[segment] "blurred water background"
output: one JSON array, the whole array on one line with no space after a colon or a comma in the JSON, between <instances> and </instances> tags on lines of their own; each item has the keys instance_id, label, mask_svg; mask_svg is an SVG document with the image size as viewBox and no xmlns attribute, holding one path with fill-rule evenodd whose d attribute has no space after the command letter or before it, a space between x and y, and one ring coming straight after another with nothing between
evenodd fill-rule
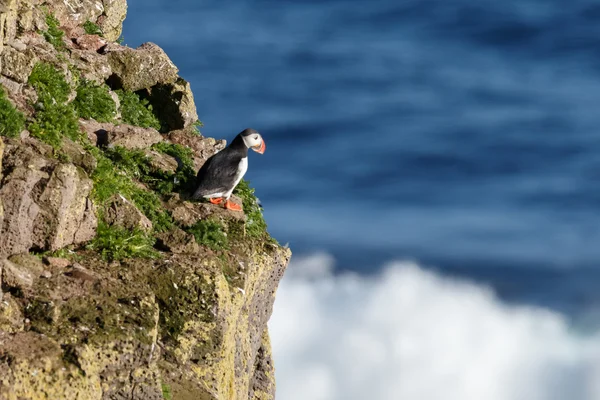
<instances>
[{"instance_id":1,"label":"blurred water background","mask_svg":"<svg viewBox=\"0 0 600 400\"><path fill-rule=\"evenodd\" d=\"M265 137L268 149L263 156L251 154L248 176L262 202L270 232L282 243L288 242L297 256L326 252L322 265L329 278L359 276L376 291L390 260L416 260L421 267L417 275L428 281L427 269L442 277L457 277L492 289L500 307L536 306L565 319L565 337L598 333L600 310L600 2L589 0L479 0L417 0L325 1L241 0L232 2L183 0L130 0L124 32L125 43L133 47L150 40L163 47L192 86L205 135L230 139L245 127L257 128ZM498 390L472 398L503 399L549 399L547 392L529 392L529 397L513 397ZM590 391L569 392L563 398L594 400ZM600 377L600 368L592 370L571 360L586 377ZM436 394L416 396L404 392L404 399L436 398ZM582 375L571 371L579 379L567 387L584 387ZM308 280L301 286L317 297Z\"/></svg>"}]
</instances>

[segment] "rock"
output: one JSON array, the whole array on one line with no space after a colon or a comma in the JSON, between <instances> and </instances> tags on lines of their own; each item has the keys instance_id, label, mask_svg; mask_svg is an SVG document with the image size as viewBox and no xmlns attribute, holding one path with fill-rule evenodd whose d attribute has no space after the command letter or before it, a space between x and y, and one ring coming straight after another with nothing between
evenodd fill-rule
<instances>
[{"instance_id":1,"label":"rock","mask_svg":"<svg viewBox=\"0 0 600 400\"><path fill-rule=\"evenodd\" d=\"M142 149L151 147L152 145L163 141L162 135L156 130L152 128L145 128L125 124L115 126L106 132L106 136L98 135L98 137L100 144L108 147L117 146L121 146L130 149Z\"/></svg>"},{"instance_id":2,"label":"rock","mask_svg":"<svg viewBox=\"0 0 600 400\"><path fill-rule=\"evenodd\" d=\"M78 141L64 140L60 152L23 131L19 138L0 138L0 400L58 399L105 399L162 400L162 385L170 389L173 399L236 399L273 400L275 387L267 324L272 309L275 291L290 258L289 250L243 232L245 215L203 202L193 202L178 194L161 197L161 211L171 213L175 223L170 231L158 234L152 230L150 222L135 206L117 195L101 206L93 203L91 177L97 162ZM190 126L197 118L190 86L177 76L177 69L159 47L149 43L135 50L110 42L118 37L126 8L126 0L0 0L0 79L11 101L31 119L38 96L35 89L25 83L30 65L5 60L25 61L29 55L60 68L73 90L79 77L132 90L142 89L158 111L171 141L192 148L196 168L225 146L225 142L202 137ZM157 258L128 257L122 260L105 261L106 253L84 243L96 235L96 207L100 206L109 224L146 229L156 240ZM164 138L155 130L91 121L79 121L92 142L143 150L154 169L170 173L177 171L176 159L148 148ZM206 219L222 224L230 248L218 250L199 244L184 228ZM46 10L56 15L65 34L67 50L58 52L39 32L47 29ZM43 262L28 253L58 250L67 246L74 251L71 258L45 257ZM108 43L84 33L82 25L87 19L103 27ZM123 245L121 238L108 246Z\"/></svg>"},{"instance_id":3,"label":"rock","mask_svg":"<svg viewBox=\"0 0 600 400\"><path fill-rule=\"evenodd\" d=\"M164 250L167 251L178 254L193 253L197 253L200 251L200 247L196 241L194 236L176 227L175 229L162 233L157 236L157 245Z\"/></svg>"},{"instance_id":4,"label":"rock","mask_svg":"<svg viewBox=\"0 0 600 400\"><path fill-rule=\"evenodd\" d=\"M200 168L208 158L224 148L225 148L226 144L225 140L216 140L213 138L205 138L192 130L193 129L180 130L172 131L167 134L167 138L173 143L179 144L183 146L191 148L193 152L194 167L197 172Z\"/></svg>"},{"instance_id":5,"label":"rock","mask_svg":"<svg viewBox=\"0 0 600 400\"><path fill-rule=\"evenodd\" d=\"M82 77L88 80L96 82L98 84L102 84L112 75L112 70L108 62L107 58L95 52L73 49L71 52L71 60L74 65L81 74Z\"/></svg>"},{"instance_id":6,"label":"rock","mask_svg":"<svg viewBox=\"0 0 600 400\"><path fill-rule=\"evenodd\" d=\"M290 254L288 250L278 249L272 256L258 255L247 260L237 271L229 270L227 279L220 271L222 267L219 263L212 263L202 256L174 255L166 265L156 268L153 281L158 284L154 288L159 304L166 304L160 309L164 320L177 316L185 321L183 328L175 340L163 336L165 358L161 366L164 382L172 386L174 399L190 395L213 400L225 398L251 399L255 398L272 399L274 388L273 376L269 377L270 347L266 330L266 323L271 313L276 287L288 261ZM200 379L206 392L199 391L196 383ZM176 368L180 365L190 365L194 368ZM239 314L233 310L245 310ZM242 289L243 294L232 286ZM199 319L189 318L195 314Z\"/></svg>"},{"instance_id":7,"label":"rock","mask_svg":"<svg viewBox=\"0 0 600 400\"><path fill-rule=\"evenodd\" d=\"M96 168L97 164L96 158L85 150L81 144L74 142L67 138L63 138L63 144L61 149L69 158L72 163L80 167L90 175L91 175Z\"/></svg>"},{"instance_id":8,"label":"rock","mask_svg":"<svg viewBox=\"0 0 600 400\"><path fill-rule=\"evenodd\" d=\"M0 3L0 50L1 52L5 44L15 39L17 32L18 10L18 0L3 0Z\"/></svg>"},{"instance_id":9,"label":"rock","mask_svg":"<svg viewBox=\"0 0 600 400\"><path fill-rule=\"evenodd\" d=\"M9 93L13 95L18 95L21 91L23 87L23 85L13 80L8 78L5 76L0 76L0 83L8 92Z\"/></svg>"},{"instance_id":10,"label":"rock","mask_svg":"<svg viewBox=\"0 0 600 400\"><path fill-rule=\"evenodd\" d=\"M27 9L25 9L20 12L20 17L18 23L18 27L22 32L30 31L34 30L34 15L33 10Z\"/></svg>"},{"instance_id":11,"label":"rock","mask_svg":"<svg viewBox=\"0 0 600 400\"><path fill-rule=\"evenodd\" d=\"M10 47L6 47L1 55L2 60L1 63L2 68L0 73L20 83L25 83L27 80L38 60L37 56L30 49L22 52Z\"/></svg>"},{"instance_id":12,"label":"rock","mask_svg":"<svg viewBox=\"0 0 600 400\"><path fill-rule=\"evenodd\" d=\"M0 137L0 182L1 182L3 175L3 170L2 163L5 147L4 140L3 142L2 137ZM3 214L0 214L0 218L2 215Z\"/></svg>"},{"instance_id":13,"label":"rock","mask_svg":"<svg viewBox=\"0 0 600 400\"><path fill-rule=\"evenodd\" d=\"M24 326L24 319L20 309L20 305L19 304L10 293L6 293L0 301L0 332L12 334L23 330ZM0 350L2 345L0 336Z\"/></svg>"},{"instance_id":14,"label":"rock","mask_svg":"<svg viewBox=\"0 0 600 400\"><path fill-rule=\"evenodd\" d=\"M41 248L53 251L74 243L81 243L92 239L94 234L97 223L93 209L89 208L88 198L92 188L92 181L72 164L59 164L54 170L37 202L41 209L34 222L34 244Z\"/></svg>"},{"instance_id":15,"label":"rock","mask_svg":"<svg viewBox=\"0 0 600 400\"><path fill-rule=\"evenodd\" d=\"M82 33L81 25L88 21L94 21L105 12L102 0L71 0L67 1L61 0L51 0L46 2L49 9L58 20L61 28L66 32L67 37L73 37L78 27Z\"/></svg>"},{"instance_id":16,"label":"rock","mask_svg":"<svg viewBox=\"0 0 600 400\"><path fill-rule=\"evenodd\" d=\"M178 70L163 50L158 46L152 43L146 43L135 49L122 46L114 49L108 53L108 60L113 72L111 79L111 87L121 87L126 90L135 91L150 88L158 84L166 85L174 83L178 78Z\"/></svg>"},{"instance_id":17,"label":"rock","mask_svg":"<svg viewBox=\"0 0 600 400\"><path fill-rule=\"evenodd\" d=\"M2 282L4 286L11 288L23 290L29 290L33 286L34 280L39 277L26 268L23 268L6 259L2 261Z\"/></svg>"},{"instance_id":18,"label":"rock","mask_svg":"<svg viewBox=\"0 0 600 400\"><path fill-rule=\"evenodd\" d=\"M146 151L146 155L149 159L150 166L155 170L158 170L169 173L175 173L178 167L178 163L176 159L166 154L157 151L151 150Z\"/></svg>"},{"instance_id":19,"label":"rock","mask_svg":"<svg viewBox=\"0 0 600 400\"><path fill-rule=\"evenodd\" d=\"M71 265L71 261L67 259L58 257L45 257L43 261L51 268L55 270L63 270L70 266Z\"/></svg>"},{"instance_id":20,"label":"rock","mask_svg":"<svg viewBox=\"0 0 600 400\"><path fill-rule=\"evenodd\" d=\"M181 226L187 227L195 224L196 222L210 218L215 219L241 221L245 221L246 217L244 213L229 210L219 205L215 205L208 203L193 202L181 201L179 194L173 194L167 203L167 208L170 212L175 222ZM230 200L238 204L242 204L242 201L237 196L233 195Z\"/></svg>"},{"instance_id":21,"label":"rock","mask_svg":"<svg viewBox=\"0 0 600 400\"><path fill-rule=\"evenodd\" d=\"M110 225L115 225L130 229L138 228L149 233L152 229L152 222L129 201L120 195L116 195L108 200L104 210L104 218L106 223Z\"/></svg>"},{"instance_id":22,"label":"rock","mask_svg":"<svg viewBox=\"0 0 600 400\"><path fill-rule=\"evenodd\" d=\"M265 330L262 338L261 347L259 348L255 364L256 370L251 382L249 395L249 399L275 399L275 375L274 364L271 352L270 338L267 331Z\"/></svg>"},{"instance_id":23,"label":"rock","mask_svg":"<svg viewBox=\"0 0 600 400\"><path fill-rule=\"evenodd\" d=\"M127 5L126 0L103 0L104 10L104 14L98 18L98 22L103 32L106 39L110 41L115 41L120 37L122 30L122 25L127 13Z\"/></svg>"},{"instance_id":24,"label":"rock","mask_svg":"<svg viewBox=\"0 0 600 400\"><path fill-rule=\"evenodd\" d=\"M94 282L99 280L98 276L92 272L82 266L78 263L73 263L71 270L65 273L66 276L83 281Z\"/></svg>"},{"instance_id":25,"label":"rock","mask_svg":"<svg viewBox=\"0 0 600 400\"><path fill-rule=\"evenodd\" d=\"M7 173L0 188L0 200L3 206L4 216L0 229L0 257L5 257L11 254L24 253L35 247L41 250L56 250L67 245L81 243L91 239L95 233L97 223L92 203L88 199L92 186L91 181L85 174L72 164L60 164L55 159L46 158L46 146L34 139L30 138L25 142L10 141L3 158L3 170Z\"/></svg>"},{"instance_id":26,"label":"rock","mask_svg":"<svg viewBox=\"0 0 600 400\"><path fill-rule=\"evenodd\" d=\"M11 47L21 52L23 52L25 51L27 47L24 43L19 40L16 40L16 39L12 41L9 44Z\"/></svg>"},{"instance_id":27,"label":"rock","mask_svg":"<svg viewBox=\"0 0 600 400\"><path fill-rule=\"evenodd\" d=\"M91 120L80 120L80 125L85 132L92 143L96 143L96 145L104 147L121 146L130 149L143 149L151 147L152 145L163 141L162 135L156 130L152 128L144 128L125 124L115 125L108 123L101 123Z\"/></svg>"},{"instance_id":28,"label":"rock","mask_svg":"<svg viewBox=\"0 0 600 400\"><path fill-rule=\"evenodd\" d=\"M75 42L79 48L83 50L87 50L96 52L107 44L107 41L101 37L97 35L83 34L85 35L80 36L75 39Z\"/></svg>"},{"instance_id":29,"label":"rock","mask_svg":"<svg viewBox=\"0 0 600 400\"><path fill-rule=\"evenodd\" d=\"M180 78L175 83L164 85L160 84L153 87L149 90L149 100L163 125L162 131L169 131L187 128L191 126L198 121L198 117L190 84L186 81Z\"/></svg>"}]
</instances>

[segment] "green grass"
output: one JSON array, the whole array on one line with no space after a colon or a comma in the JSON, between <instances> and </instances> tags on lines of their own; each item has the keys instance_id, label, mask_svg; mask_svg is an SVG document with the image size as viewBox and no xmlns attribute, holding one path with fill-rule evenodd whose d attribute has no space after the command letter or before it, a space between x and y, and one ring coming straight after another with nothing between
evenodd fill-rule
<instances>
[{"instance_id":1,"label":"green grass","mask_svg":"<svg viewBox=\"0 0 600 400\"><path fill-rule=\"evenodd\" d=\"M79 126L77 114L72 104L67 103L70 92L70 87L66 81L63 74L50 64L42 63L38 63L34 68L28 80L29 84L35 88L38 95L38 102L35 106L36 110L34 121L28 127L32 135L44 141L57 149L61 146L63 135L77 142L82 136Z\"/></svg>"},{"instance_id":2,"label":"green grass","mask_svg":"<svg viewBox=\"0 0 600 400\"><path fill-rule=\"evenodd\" d=\"M59 28L60 24L59 20L55 16L50 13L46 13L46 23L48 26L48 30L42 32L45 39L54 46L56 50L61 51L65 49L65 44L63 40L64 32Z\"/></svg>"},{"instance_id":3,"label":"green grass","mask_svg":"<svg viewBox=\"0 0 600 400\"><path fill-rule=\"evenodd\" d=\"M208 247L214 250L223 250L229 248L229 241L222 225L214 221L208 220L200 220L190 227L185 229L187 232L193 234L197 243Z\"/></svg>"},{"instance_id":4,"label":"green grass","mask_svg":"<svg viewBox=\"0 0 600 400\"><path fill-rule=\"evenodd\" d=\"M117 226L108 226L104 221L99 221L98 225L97 236L88 244L87 249L99 252L103 259L107 261L120 260L126 258L140 257L143 258L156 258L159 254L153 247L155 239L139 229L130 230Z\"/></svg>"},{"instance_id":5,"label":"green grass","mask_svg":"<svg viewBox=\"0 0 600 400\"><path fill-rule=\"evenodd\" d=\"M178 168L175 174L168 174L162 177L163 182L169 183L156 188L156 190L164 194L174 192L189 192L194 189L196 173L193 162L193 154L191 149L182 145L164 142L156 143L152 148L155 150L168 155L176 159L178 163Z\"/></svg>"},{"instance_id":6,"label":"green grass","mask_svg":"<svg viewBox=\"0 0 600 400\"><path fill-rule=\"evenodd\" d=\"M196 134L201 135L201 133L200 128L204 126L202 121L198 120L192 124L193 127Z\"/></svg>"},{"instance_id":7,"label":"green grass","mask_svg":"<svg viewBox=\"0 0 600 400\"><path fill-rule=\"evenodd\" d=\"M103 33L100 27L96 24L88 20L83 24L84 31L85 29L86 34L94 35L103 36Z\"/></svg>"},{"instance_id":8,"label":"green grass","mask_svg":"<svg viewBox=\"0 0 600 400\"><path fill-rule=\"evenodd\" d=\"M173 173L154 168L151 164L150 159L143 150L129 150L119 146L107 149L104 154L117 165L126 170L133 176L140 181L148 185L151 189L159 194L164 195L176 192L185 192L191 190L195 180L195 171L193 166L192 153L191 149L181 145L164 142L152 145L152 149L170 156L176 159L178 163L177 171Z\"/></svg>"},{"instance_id":9,"label":"green grass","mask_svg":"<svg viewBox=\"0 0 600 400\"><path fill-rule=\"evenodd\" d=\"M100 122L109 122L113 121L116 115L116 105L109 92L108 86L104 85L98 85L90 81L83 80L77 88L77 96L73 103L79 117L86 119L94 119Z\"/></svg>"},{"instance_id":10,"label":"green grass","mask_svg":"<svg viewBox=\"0 0 600 400\"><path fill-rule=\"evenodd\" d=\"M161 124L157 117L152 113L152 107L146 99L142 99L135 93L119 89L116 92L119 97L121 105L120 109L123 122L128 124L147 128L151 127L160 130Z\"/></svg>"},{"instance_id":11,"label":"green grass","mask_svg":"<svg viewBox=\"0 0 600 400\"><path fill-rule=\"evenodd\" d=\"M19 111L18 111L8 99L2 86L0 84L0 136L17 137L24 128L25 126L25 116Z\"/></svg>"},{"instance_id":12,"label":"green grass","mask_svg":"<svg viewBox=\"0 0 600 400\"><path fill-rule=\"evenodd\" d=\"M256 238L262 238L267 236L267 226L257 199L254 193L254 189L249 186L249 182L243 179L242 179L236 188L234 193L242 199L243 203L243 210L247 217L245 230L247 235Z\"/></svg>"},{"instance_id":13,"label":"green grass","mask_svg":"<svg viewBox=\"0 0 600 400\"><path fill-rule=\"evenodd\" d=\"M168 385L163 383L161 385L163 397L166 400L170 400L174 399L172 397L171 387Z\"/></svg>"},{"instance_id":14,"label":"green grass","mask_svg":"<svg viewBox=\"0 0 600 400\"><path fill-rule=\"evenodd\" d=\"M70 92L70 86L66 81L63 74L50 64L46 63L38 63L33 69L28 81L28 83L35 88L41 101L54 101L59 103L63 103L67 102Z\"/></svg>"},{"instance_id":15,"label":"green grass","mask_svg":"<svg viewBox=\"0 0 600 400\"><path fill-rule=\"evenodd\" d=\"M136 178L135 173L128 169L126 165L112 160L109 152L107 156L103 155L97 155L98 165L92 176L94 184L92 195L98 204L103 204L115 194L120 194L132 202L153 224L153 228L156 232L160 232L170 229L173 224L172 219L168 213L163 209L160 199L156 193L147 191L136 185L134 179Z\"/></svg>"}]
</instances>

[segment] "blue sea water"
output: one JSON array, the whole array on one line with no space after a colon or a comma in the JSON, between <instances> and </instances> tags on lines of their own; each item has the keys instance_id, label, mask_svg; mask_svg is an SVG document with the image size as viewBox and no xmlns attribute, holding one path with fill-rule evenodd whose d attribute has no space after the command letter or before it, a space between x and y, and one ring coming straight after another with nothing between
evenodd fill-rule
<instances>
[{"instance_id":1,"label":"blue sea water","mask_svg":"<svg viewBox=\"0 0 600 400\"><path fill-rule=\"evenodd\" d=\"M124 27L125 43L133 47L150 40L163 47L192 86L205 135L229 139L248 126L262 132L268 146L264 156L251 154L248 176L262 202L270 232L282 243L289 242L296 255L325 250L337 259L337 268L371 275L386 260L413 259L445 273L489 283L505 300L551 307L571 316L589 315L600 310L600 4L593 0L545 0L471 1L423 0L321 1L243 0L232 2L184 0L128 0L129 12Z\"/></svg>"}]
</instances>

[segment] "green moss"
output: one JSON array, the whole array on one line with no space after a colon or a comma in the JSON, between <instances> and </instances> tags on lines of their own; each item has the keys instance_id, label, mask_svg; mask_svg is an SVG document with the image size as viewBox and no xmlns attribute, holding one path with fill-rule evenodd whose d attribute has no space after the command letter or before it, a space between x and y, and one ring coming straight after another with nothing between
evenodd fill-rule
<instances>
[{"instance_id":1,"label":"green moss","mask_svg":"<svg viewBox=\"0 0 600 400\"><path fill-rule=\"evenodd\" d=\"M79 117L86 119L94 119L100 122L112 122L116 115L116 105L109 92L108 86L104 85L98 85L92 82L83 80L77 89L77 96L73 103Z\"/></svg>"},{"instance_id":2,"label":"green moss","mask_svg":"<svg viewBox=\"0 0 600 400\"><path fill-rule=\"evenodd\" d=\"M171 400L173 399L170 385L169 385L162 383L161 385L163 398L166 400Z\"/></svg>"},{"instance_id":3,"label":"green moss","mask_svg":"<svg viewBox=\"0 0 600 400\"><path fill-rule=\"evenodd\" d=\"M234 193L242 199L244 212L247 217L245 228L246 235L255 238L264 238L268 237L267 230L266 232L267 226L262 213L258 200L254 194L254 189L249 186L249 182L243 179L242 180L235 189Z\"/></svg>"},{"instance_id":4,"label":"green moss","mask_svg":"<svg viewBox=\"0 0 600 400\"><path fill-rule=\"evenodd\" d=\"M135 93L119 89L116 92L119 97L121 105L120 109L123 122L132 125L149 128L150 127L159 130L161 126L160 122L156 116L152 113L152 107L146 99L142 99Z\"/></svg>"},{"instance_id":5,"label":"green moss","mask_svg":"<svg viewBox=\"0 0 600 400\"><path fill-rule=\"evenodd\" d=\"M88 244L87 248L99 252L103 259L107 261L120 260L126 258L138 257L145 258L157 258L158 252L153 248L155 239L138 229L130 230L117 226L109 226L101 220L98 224L97 236Z\"/></svg>"},{"instance_id":6,"label":"green moss","mask_svg":"<svg viewBox=\"0 0 600 400\"><path fill-rule=\"evenodd\" d=\"M161 201L155 193L138 189L131 192L131 200L137 207L153 224L154 231L159 232L163 232L171 229L173 225L173 221L171 217L162 207Z\"/></svg>"},{"instance_id":7,"label":"green moss","mask_svg":"<svg viewBox=\"0 0 600 400\"><path fill-rule=\"evenodd\" d=\"M79 127L77 115L72 104L67 103L70 92L70 88L62 73L51 65L44 63L38 63L34 68L29 78L29 84L35 88L38 95L38 102L35 106L36 112L33 120L28 127L32 135L42 140L51 145L55 148L59 148L62 142L62 137L65 136L77 142L82 136Z\"/></svg>"},{"instance_id":8,"label":"green moss","mask_svg":"<svg viewBox=\"0 0 600 400\"><path fill-rule=\"evenodd\" d=\"M227 249L229 246L228 238L223 226L215 221L207 220L200 220L190 227L184 229L188 232L194 235L195 239L198 244L204 245L214 250L220 250Z\"/></svg>"},{"instance_id":9,"label":"green moss","mask_svg":"<svg viewBox=\"0 0 600 400\"><path fill-rule=\"evenodd\" d=\"M94 182L94 186L92 194L98 204L103 204L111 197L116 194L120 194L132 202L153 224L154 230L158 232L166 231L172 227L172 219L168 213L163 209L161 202L157 194L143 189L136 185L134 179L139 177L140 172L134 161L139 156L139 152L130 152L122 148L117 147L107 151L106 156L101 154L97 155L98 165L91 178Z\"/></svg>"},{"instance_id":10,"label":"green moss","mask_svg":"<svg viewBox=\"0 0 600 400\"><path fill-rule=\"evenodd\" d=\"M146 184L154 191L161 195L164 195L175 192L187 192L191 190L195 180L195 173L192 158L192 153L189 148L176 144L161 142L151 147L155 150L168 155L176 159L178 163L178 170L174 173L155 168L151 164L151 160L143 150L129 150L117 145L113 148L107 149L105 153L107 157L122 168L130 173L133 177Z\"/></svg>"},{"instance_id":11,"label":"green moss","mask_svg":"<svg viewBox=\"0 0 600 400\"><path fill-rule=\"evenodd\" d=\"M63 40L64 33L59 27L60 23L56 17L50 13L46 13L46 22L48 26L47 30L42 32L46 40L54 46L56 50L61 51L65 49L65 44Z\"/></svg>"},{"instance_id":12,"label":"green moss","mask_svg":"<svg viewBox=\"0 0 600 400\"><path fill-rule=\"evenodd\" d=\"M96 24L88 20L83 24L84 31L85 29L86 34L94 35L103 36L103 33L100 27Z\"/></svg>"},{"instance_id":13,"label":"green moss","mask_svg":"<svg viewBox=\"0 0 600 400\"><path fill-rule=\"evenodd\" d=\"M33 69L27 82L35 88L41 101L53 101L59 103L63 103L67 102L70 92L70 86L66 81L63 74L53 66L47 63L37 63Z\"/></svg>"},{"instance_id":14,"label":"green moss","mask_svg":"<svg viewBox=\"0 0 600 400\"><path fill-rule=\"evenodd\" d=\"M192 124L193 127L195 132L199 135L201 135L200 128L204 126L202 121L198 120Z\"/></svg>"},{"instance_id":15,"label":"green moss","mask_svg":"<svg viewBox=\"0 0 600 400\"><path fill-rule=\"evenodd\" d=\"M0 84L0 136L17 137L24 128L25 126L25 118L23 114L16 109L6 96L6 94L2 86Z\"/></svg>"},{"instance_id":16,"label":"green moss","mask_svg":"<svg viewBox=\"0 0 600 400\"><path fill-rule=\"evenodd\" d=\"M168 182L170 185L162 185L162 187L157 187L157 190L164 194L172 192L189 192L194 189L196 173L193 162L193 154L191 149L182 145L164 142L153 145L153 149L168 155L176 159L178 163L178 168L175 174L165 174L162 177L163 182Z\"/></svg>"}]
</instances>

